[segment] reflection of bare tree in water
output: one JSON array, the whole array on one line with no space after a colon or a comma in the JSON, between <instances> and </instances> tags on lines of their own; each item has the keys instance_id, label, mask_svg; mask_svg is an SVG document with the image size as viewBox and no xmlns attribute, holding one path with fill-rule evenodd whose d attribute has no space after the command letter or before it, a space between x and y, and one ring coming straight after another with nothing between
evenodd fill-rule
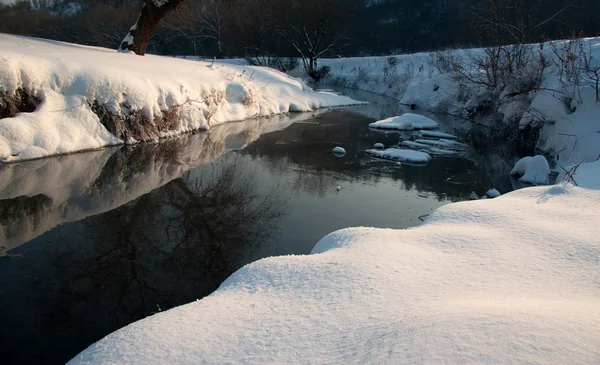
<instances>
[{"instance_id":1,"label":"reflection of bare tree in water","mask_svg":"<svg viewBox=\"0 0 600 365\"><path fill-rule=\"evenodd\" d=\"M164 310L208 295L235 270L244 265L251 250L269 239L276 229L278 221L286 212L286 202L279 196L277 187L259 185L255 172L246 169L234 155L215 164L203 167L190 174L198 178L188 180L178 179L115 210L86 219L61 236L61 248L53 261L60 293L43 318L49 322L47 328L57 328L55 321L68 321L73 328L67 329L65 336L86 330L90 337L80 339L83 347L122 326L159 310Z\"/></svg>"}]
</instances>

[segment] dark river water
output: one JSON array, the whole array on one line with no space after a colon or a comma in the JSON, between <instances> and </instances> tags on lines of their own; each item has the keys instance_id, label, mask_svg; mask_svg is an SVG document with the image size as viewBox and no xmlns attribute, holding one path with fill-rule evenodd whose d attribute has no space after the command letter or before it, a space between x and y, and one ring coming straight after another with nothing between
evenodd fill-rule
<instances>
[{"instance_id":1,"label":"dark river water","mask_svg":"<svg viewBox=\"0 0 600 365\"><path fill-rule=\"evenodd\" d=\"M214 291L230 274L249 262L272 255L307 254L321 237L338 229L353 226L404 228L419 225L422 217L448 202L467 200L472 190L482 195L492 184L493 177L473 160L471 151L461 157L435 158L425 167L401 166L366 156L365 151L378 141L389 147L410 136L370 131L366 125L378 118L397 114L401 108L393 100L371 96L372 105L225 124L198 134L154 144L120 147L0 167L0 356L2 364L62 364L105 335L136 320L203 297ZM344 157L335 157L331 151L338 144L348 151ZM454 131L449 125L441 130Z\"/></svg>"}]
</instances>

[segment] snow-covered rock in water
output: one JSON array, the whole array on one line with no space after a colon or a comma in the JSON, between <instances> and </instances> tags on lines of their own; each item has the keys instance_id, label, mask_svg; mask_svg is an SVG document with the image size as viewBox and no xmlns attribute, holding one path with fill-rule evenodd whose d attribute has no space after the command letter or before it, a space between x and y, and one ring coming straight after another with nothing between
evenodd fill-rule
<instances>
[{"instance_id":1,"label":"snow-covered rock in water","mask_svg":"<svg viewBox=\"0 0 600 365\"><path fill-rule=\"evenodd\" d=\"M411 150L403 149L389 148L382 151L373 149L367 150L366 153L373 156L386 159L398 161L408 164L427 164L431 160L431 156L427 153Z\"/></svg>"},{"instance_id":2,"label":"snow-covered rock in water","mask_svg":"<svg viewBox=\"0 0 600 365\"><path fill-rule=\"evenodd\" d=\"M384 144L380 143L375 143L373 147L375 149L383 149L385 148Z\"/></svg>"},{"instance_id":3,"label":"snow-covered rock in water","mask_svg":"<svg viewBox=\"0 0 600 365\"><path fill-rule=\"evenodd\" d=\"M479 200L479 197L476 192L472 191L469 197L469 200Z\"/></svg>"},{"instance_id":4,"label":"snow-covered rock in water","mask_svg":"<svg viewBox=\"0 0 600 365\"><path fill-rule=\"evenodd\" d=\"M131 137L138 141L154 140L200 129L207 129L221 123L289 112L313 111L318 108L356 104L352 99L330 93L316 93L300 81L270 68L257 67L218 63L195 62L177 58L148 55L142 57L113 50L10 35L0 34L0 92L10 95L23 90L42 101L33 112L18 114L14 117L0 119L0 161L13 162L124 143ZM100 121L99 114L114 124L123 119L134 118L136 127L126 131L128 123L107 128Z\"/></svg>"},{"instance_id":5,"label":"snow-covered rock in water","mask_svg":"<svg viewBox=\"0 0 600 365\"><path fill-rule=\"evenodd\" d=\"M501 196L501 194L497 189L493 188L489 190L488 190L485 195L489 198L496 198L500 196Z\"/></svg>"},{"instance_id":6,"label":"snow-covered rock in water","mask_svg":"<svg viewBox=\"0 0 600 365\"><path fill-rule=\"evenodd\" d=\"M449 156L456 155L460 152L456 150L451 150L440 148L434 147L430 147L427 151L432 154L436 155Z\"/></svg>"},{"instance_id":7,"label":"snow-covered rock in water","mask_svg":"<svg viewBox=\"0 0 600 365\"><path fill-rule=\"evenodd\" d=\"M436 140L424 139L418 139L414 141L421 144L437 147L445 149L460 150L465 150L468 146L462 143L452 140L440 139Z\"/></svg>"},{"instance_id":8,"label":"snow-covered rock in water","mask_svg":"<svg viewBox=\"0 0 600 365\"><path fill-rule=\"evenodd\" d=\"M459 138L456 136L448 133L437 131L424 130L419 132L422 137L427 137L440 138L447 139L456 140Z\"/></svg>"},{"instance_id":9,"label":"snow-covered rock in water","mask_svg":"<svg viewBox=\"0 0 600 365\"><path fill-rule=\"evenodd\" d=\"M396 130L406 130L408 131L418 129L434 129L439 128L439 124L431 119L421 115L411 113L407 113L400 116L392 117L369 124L369 127L377 129Z\"/></svg>"},{"instance_id":10,"label":"snow-covered rock in water","mask_svg":"<svg viewBox=\"0 0 600 365\"><path fill-rule=\"evenodd\" d=\"M332 150L333 154L338 155L345 155L346 153L345 149L341 147L337 146L339 147L336 147Z\"/></svg>"},{"instance_id":11,"label":"snow-covered rock in water","mask_svg":"<svg viewBox=\"0 0 600 365\"><path fill-rule=\"evenodd\" d=\"M266 258L247 265L230 276L215 293L198 301L156 314L122 328L99 341L71 360L70 365L115 364L143 365L166 364L338 364L563 364L598 365L600 342L600 288L598 284L600 233L596 212L600 209L600 190L586 188L589 176L600 182L600 168L594 168L579 182L584 188L567 185L534 187L505 194L499 199L449 204L437 210L421 226L405 230L350 228L327 235L316 244L311 255Z\"/></svg>"},{"instance_id":12,"label":"snow-covered rock in water","mask_svg":"<svg viewBox=\"0 0 600 365\"><path fill-rule=\"evenodd\" d=\"M431 147L428 145L412 141L406 140L404 141L402 141L401 144L402 145L409 148L418 149L427 149Z\"/></svg>"},{"instance_id":13,"label":"snow-covered rock in water","mask_svg":"<svg viewBox=\"0 0 600 365\"><path fill-rule=\"evenodd\" d=\"M522 182L533 184L548 184L548 177L550 173L550 168L548 162L544 156L540 155L537 155L533 157L529 156L521 158L514 166L510 173L512 175L522 175L519 179Z\"/></svg>"}]
</instances>

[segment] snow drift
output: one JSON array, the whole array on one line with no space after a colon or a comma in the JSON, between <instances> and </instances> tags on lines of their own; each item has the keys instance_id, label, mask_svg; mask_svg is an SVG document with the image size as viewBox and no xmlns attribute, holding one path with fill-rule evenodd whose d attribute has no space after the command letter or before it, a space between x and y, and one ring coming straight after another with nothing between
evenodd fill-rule
<instances>
[{"instance_id":1,"label":"snow drift","mask_svg":"<svg viewBox=\"0 0 600 365\"><path fill-rule=\"evenodd\" d=\"M153 140L209 127L225 122L289 112L302 112L324 107L330 107L358 103L348 98L331 93L315 92L300 81L268 68L191 61L150 55L142 57L107 49L0 34L0 95L12 95L17 92L26 93L42 101L33 112L0 119L0 161L12 162L142 140Z\"/></svg>"},{"instance_id":2,"label":"snow drift","mask_svg":"<svg viewBox=\"0 0 600 365\"><path fill-rule=\"evenodd\" d=\"M600 288L598 284L600 269L600 245L596 211L600 210L599 163L590 166L582 165L577 187L567 184L523 189L492 199L446 205L433 214L422 227L405 230L354 228L338 231L323 238L308 256L274 257L260 260L237 271L209 297L136 322L104 338L73 359L69 364L218 364L233 363L256 364L334 363L357 364L593 364L600 363Z\"/></svg>"}]
</instances>

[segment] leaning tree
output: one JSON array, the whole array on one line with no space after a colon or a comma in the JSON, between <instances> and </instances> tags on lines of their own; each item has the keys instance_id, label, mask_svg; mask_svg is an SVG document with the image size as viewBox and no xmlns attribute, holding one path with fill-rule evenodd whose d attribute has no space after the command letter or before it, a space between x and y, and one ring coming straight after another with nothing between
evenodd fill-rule
<instances>
[{"instance_id":1,"label":"leaning tree","mask_svg":"<svg viewBox=\"0 0 600 365\"><path fill-rule=\"evenodd\" d=\"M119 50L122 51L132 51L139 55L144 55L149 41L154 31L162 19L169 13L175 10L184 0L143 0L141 13L137 21L130 29L128 33L122 41Z\"/></svg>"}]
</instances>

